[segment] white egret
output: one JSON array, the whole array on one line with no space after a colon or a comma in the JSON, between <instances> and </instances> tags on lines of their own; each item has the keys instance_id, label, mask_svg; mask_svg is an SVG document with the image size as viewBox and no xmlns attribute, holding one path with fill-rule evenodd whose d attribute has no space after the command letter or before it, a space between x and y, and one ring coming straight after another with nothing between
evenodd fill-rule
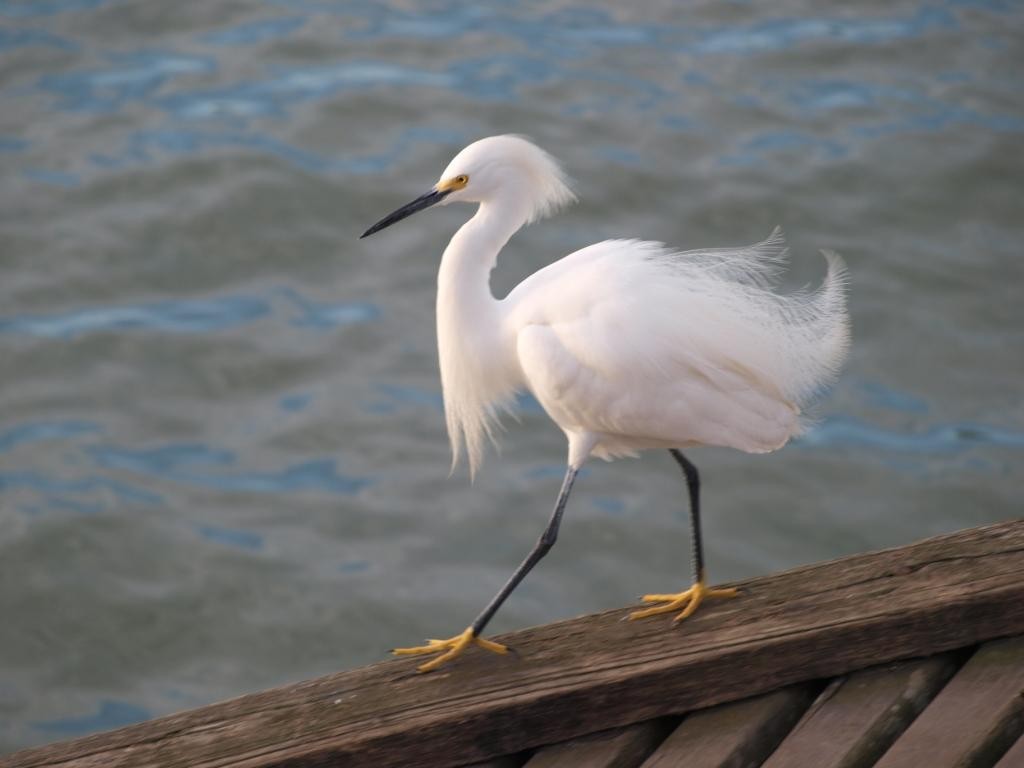
<instances>
[{"instance_id":1,"label":"white egret","mask_svg":"<svg viewBox=\"0 0 1024 768\"><path fill-rule=\"evenodd\" d=\"M430 191L376 223L361 236L366 237L430 206L458 202L477 203L476 214L458 230L443 254L438 277L437 322L440 368L447 425L455 465L464 450L472 473L479 467L487 439L493 440L498 417L520 391L529 391L568 438L568 466L550 521L532 551L475 621L459 635L418 647L395 649L396 654L441 654L418 668L431 671L473 644L503 654L506 647L480 637L486 625L517 585L555 543L568 496L580 468L591 454L607 460L653 448L667 448L685 473L691 513L694 583L680 593L644 595L644 602L659 604L630 614L632 619L678 610L677 621L691 615L705 598L735 596L734 589L713 589L706 586L700 523L698 470L679 450L695 446L725 446L756 454L777 450L802 429L801 406L836 374L845 357L849 341L844 262L835 253L824 251L829 271L820 289L782 297L770 289L787 256L782 236L777 229L766 241L747 247L674 252L659 243L612 239L581 249L531 275L501 301L492 295L488 281L499 251L517 230L575 200L562 171L549 155L522 137L506 135L481 139L459 152Z\"/></svg>"}]
</instances>

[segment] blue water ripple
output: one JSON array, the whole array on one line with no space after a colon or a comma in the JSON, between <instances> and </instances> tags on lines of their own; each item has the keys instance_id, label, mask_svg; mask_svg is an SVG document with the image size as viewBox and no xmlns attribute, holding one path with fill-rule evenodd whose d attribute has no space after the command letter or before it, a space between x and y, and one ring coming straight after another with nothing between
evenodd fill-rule
<instances>
[{"instance_id":1,"label":"blue water ripple","mask_svg":"<svg viewBox=\"0 0 1024 768\"><path fill-rule=\"evenodd\" d=\"M368 322L380 317L380 310L375 304L363 302L364 303L321 303L307 308L308 312L304 315L292 317L292 324L299 327L311 327L323 329L334 328L352 324Z\"/></svg>"},{"instance_id":2,"label":"blue water ripple","mask_svg":"<svg viewBox=\"0 0 1024 768\"><path fill-rule=\"evenodd\" d=\"M77 175L65 172L48 169L34 168L23 170L22 175L26 178L49 185L67 188L78 186L81 182Z\"/></svg>"},{"instance_id":3,"label":"blue water ripple","mask_svg":"<svg viewBox=\"0 0 1024 768\"><path fill-rule=\"evenodd\" d=\"M742 149L750 152L761 153L772 151L799 150L816 147L822 150L831 157L840 157L846 152L843 146L837 142L817 137L800 131L790 130L783 131L769 131L761 132L742 144Z\"/></svg>"},{"instance_id":4,"label":"blue water ripple","mask_svg":"<svg viewBox=\"0 0 1024 768\"><path fill-rule=\"evenodd\" d=\"M182 75L210 73L216 71L216 61L211 58L153 51L143 51L138 53L112 55L108 57L114 66L107 69L44 75L38 82L38 87L57 96L61 107L70 110L115 111L128 102L143 100L155 92L171 78Z\"/></svg>"},{"instance_id":5,"label":"blue water ripple","mask_svg":"<svg viewBox=\"0 0 1024 768\"><path fill-rule=\"evenodd\" d=\"M443 9L433 8L429 13L417 13L365 3L362 8L365 24L348 28L345 35L349 40L372 40L384 38L458 39L466 34L496 32L507 36L510 32L508 20L494 14L493 10L481 4L469 3L446 3Z\"/></svg>"},{"instance_id":6,"label":"blue water ripple","mask_svg":"<svg viewBox=\"0 0 1024 768\"><path fill-rule=\"evenodd\" d=\"M449 74L463 95L485 101L506 101L514 98L525 85L536 86L561 80L565 75L552 66L550 59L534 54L522 54L502 53L484 57L464 58L456 61L449 67Z\"/></svg>"},{"instance_id":7,"label":"blue water ripple","mask_svg":"<svg viewBox=\"0 0 1024 768\"><path fill-rule=\"evenodd\" d=\"M928 94L924 86L896 86L836 79L812 79L795 82L765 83L767 89L777 93L796 110L810 115L828 110L870 108L881 117L870 123L853 125L846 132L847 136L874 138L889 134L919 131L940 131L952 125L977 125L994 131L1013 132L1024 130L1024 119L1017 115L981 112L975 109L936 98ZM945 73L949 78L970 79L966 73ZM758 99L752 99L755 106L759 104Z\"/></svg>"},{"instance_id":8,"label":"blue water ripple","mask_svg":"<svg viewBox=\"0 0 1024 768\"><path fill-rule=\"evenodd\" d=\"M478 4L448 3L441 12L436 7L426 13L406 12L391 8L384 12L374 12L369 5L365 12L365 25L351 28L345 33L349 39L370 40L386 38L459 39L469 34L491 35L519 42L536 51L570 61L584 48L620 46L660 45L663 30L661 26L624 23L603 10L583 8L567 8L529 18L501 6L485 7Z\"/></svg>"},{"instance_id":9,"label":"blue water ripple","mask_svg":"<svg viewBox=\"0 0 1024 768\"><path fill-rule=\"evenodd\" d=\"M977 445L990 445L1012 448L1024 448L1024 433L987 425L969 423L938 425L917 433L901 432L889 430L848 417L834 416L828 418L797 440L797 444L812 446L848 446L920 454L950 454L960 452Z\"/></svg>"},{"instance_id":10,"label":"blue water ripple","mask_svg":"<svg viewBox=\"0 0 1024 768\"><path fill-rule=\"evenodd\" d=\"M194 132L180 130L141 131L133 135L127 157L142 160L149 160L149 150L155 149L178 154L192 154L202 149L213 148L241 148L263 152L283 159L290 164L311 173L338 170L344 167L332 159L262 134L230 132L226 133Z\"/></svg>"},{"instance_id":11,"label":"blue water ripple","mask_svg":"<svg viewBox=\"0 0 1024 768\"><path fill-rule=\"evenodd\" d=\"M97 502L90 502L62 497L51 497L47 499L47 506L52 509L70 511L82 515L95 515L99 514L104 510L104 506Z\"/></svg>"},{"instance_id":12,"label":"blue water ripple","mask_svg":"<svg viewBox=\"0 0 1024 768\"><path fill-rule=\"evenodd\" d=\"M305 25L307 19L297 16L287 16L244 23L236 26L203 34L199 39L204 42L222 45L243 45L266 42L283 38Z\"/></svg>"},{"instance_id":13,"label":"blue water ripple","mask_svg":"<svg viewBox=\"0 0 1024 768\"><path fill-rule=\"evenodd\" d=\"M564 29L561 34L567 39L592 43L603 46L614 45L648 45L656 39L655 31L650 28L634 25L617 25L613 23L606 25L595 25L577 28Z\"/></svg>"},{"instance_id":14,"label":"blue water ripple","mask_svg":"<svg viewBox=\"0 0 1024 768\"><path fill-rule=\"evenodd\" d=\"M381 316L381 310L376 304L368 302L343 302L335 303L319 302L306 297L291 287L284 286L274 289L273 295L287 302L294 310L288 319L292 326L324 330L374 321Z\"/></svg>"},{"instance_id":15,"label":"blue water ripple","mask_svg":"<svg viewBox=\"0 0 1024 768\"><path fill-rule=\"evenodd\" d=\"M345 495L356 494L371 483L370 478L345 475L339 471L335 459L314 459L290 465L281 470L260 472L252 471L230 471L238 463L234 452L214 448L198 443L182 443L151 448L137 449L106 445L91 446L86 450L98 465L105 468L126 470L195 486L230 492L281 493L306 490ZM210 471L217 467L222 471Z\"/></svg>"},{"instance_id":16,"label":"blue water ripple","mask_svg":"<svg viewBox=\"0 0 1024 768\"><path fill-rule=\"evenodd\" d=\"M447 14L443 16L431 16L399 15L389 16L383 23L379 22L358 31L349 31L346 36L350 39L370 39L382 37L433 39L444 39L456 37L470 30L472 22L460 19L456 16Z\"/></svg>"},{"instance_id":17,"label":"blue water ripple","mask_svg":"<svg viewBox=\"0 0 1024 768\"><path fill-rule=\"evenodd\" d=\"M622 515L625 511L625 503L620 499L609 496L599 496L591 498L591 504L596 508L604 512L614 515Z\"/></svg>"},{"instance_id":18,"label":"blue water ripple","mask_svg":"<svg viewBox=\"0 0 1024 768\"><path fill-rule=\"evenodd\" d=\"M875 107L879 101L892 99L905 100L913 100L915 95L903 88L884 87L865 82L860 82L841 80L818 80L806 79L787 86L786 98L793 106L808 112Z\"/></svg>"},{"instance_id":19,"label":"blue water ripple","mask_svg":"<svg viewBox=\"0 0 1024 768\"><path fill-rule=\"evenodd\" d=\"M317 491L338 495L355 495L371 484L370 478L345 475L337 470L337 462L332 459L314 459L289 466L280 471L258 472L244 472L229 474L176 473L174 479L197 485L224 491L255 493L285 493L299 491Z\"/></svg>"},{"instance_id":20,"label":"blue water ripple","mask_svg":"<svg viewBox=\"0 0 1024 768\"><path fill-rule=\"evenodd\" d=\"M886 119L874 123L854 126L849 129L850 134L864 138L880 138L888 135L920 132L937 133L957 124L974 125L996 132L1015 133L1024 132L1024 118L1015 115L983 113L976 110L955 105L935 105L925 113L911 115L894 119Z\"/></svg>"},{"instance_id":21,"label":"blue water ripple","mask_svg":"<svg viewBox=\"0 0 1024 768\"><path fill-rule=\"evenodd\" d=\"M0 54L17 48L32 47L46 47L69 51L77 50L79 46L75 43L67 39L42 30L23 28L8 29L0 28Z\"/></svg>"},{"instance_id":22,"label":"blue water ripple","mask_svg":"<svg viewBox=\"0 0 1024 768\"><path fill-rule=\"evenodd\" d=\"M595 155L605 160L616 164L633 168L642 168L644 163L644 158L639 152L615 145L600 145L595 147L591 150Z\"/></svg>"},{"instance_id":23,"label":"blue water ripple","mask_svg":"<svg viewBox=\"0 0 1024 768\"><path fill-rule=\"evenodd\" d=\"M7 452L22 444L50 440L66 439L86 435L94 435L103 432L102 427L96 422L77 420L67 420L65 421L47 421L27 422L0 432L0 453Z\"/></svg>"},{"instance_id":24,"label":"blue water ripple","mask_svg":"<svg viewBox=\"0 0 1024 768\"><path fill-rule=\"evenodd\" d=\"M730 166L754 165L760 163L766 156L778 153L816 151L824 160L833 160L845 157L849 149L839 141L818 137L798 130L776 130L760 132L741 143L737 151L719 156L716 161L721 165Z\"/></svg>"},{"instance_id":25,"label":"blue water ripple","mask_svg":"<svg viewBox=\"0 0 1024 768\"><path fill-rule=\"evenodd\" d=\"M252 531L211 525L198 525L194 528L200 536L212 542L247 551L254 552L262 550L265 544L264 537L260 534Z\"/></svg>"},{"instance_id":26,"label":"blue water ripple","mask_svg":"<svg viewBox=\"0 0 1024 768\"><path fill-rule=\"evenodd\" d=\"M65 736L69 736L111 729L151 719L154 715L147 709L121 700L102 699L99 703L99 709L95 714L73 717L36 721L31 724L36 729Z\"/></svg>"},{"instance_id":27,"label":"blue water ripple","mask_svg":"<svg viewBox=\"0 0 1024 768\"><path fill-rule=\"evenodd\" d=\"M92 475L69 479L57 478L34 471L22 471L0 472L0 493L10 489L25 488L36 491L42 494L62 497L66 494L79 495L104 491L109 491L122 501L128 503L138 503L148 505L162 505L163 499L159 495L114 479Z\"/></svg>"},{"instance_id":28,"label":"blue water ripple","mask_svg":"<svg viewBox=\"0 0 1024 768\"><path fill-rule=\"evenodd\" d=\"M313 395L306 393L283 395L278 400L278 406L280 410L287 412L299 412L306 409L312 401Z\"/></svg>"},{"instance_id":29,"label":"blue water ripple","mask_svg":"<svg viewBox=\"0 0 1024 768\"><path fill-rule=\"evenodd\" d=\"M28 141L22 138L10 136L0 136L0 152L7 153L18 153L26 151L30 145Z\"/></svg>"},{"instance_id":30,"label":"blue water ripple","mask_svg":"<svg viewBox=\"0 0 1024 768\"><path fill-rule=\"evenodd\" d=\"M384 396L388 404L398 405L426 406L437 412L443 412L443 397L440 392L433 390L427 390L406 386L401 386L392 384L380 383L376 387L377 392Z\"/></svg>"},{"instance_id":31,"label":"blue water ripple","mask_svg":"<svg viewBox=\"0 0 1024 768\"><path fill-rule=\"evenodd\" d=\"M12 0L6 0L0 3L0 16L6 16L12 18L27 18L56 15L62 13L72 11L91 10L106 4L110 0L32 0L24 2L16 2Z\"/></svg>"},{"instance_id":32,"label":"blue water ripple","mask_svg":"<svg viewBox=\"0 0 1024 768\"><path fill-rule=\"evenodd\" d=\"M227 466L235 463L235 456L230 451L215 449L201 443L177 443L152 448L130 449L107 445L95 445L87 447L87 452L100 466L110 469L121 469L141 473L172 476L180 473L183 468L197 465L208 466Z\"/></svg>"},{"instance_id":33,"label":"blue water ripple","mask_svg":"<svg viewBox=\"0 0 1024 768\"><path fill-rule=\"evenodd\" d=\"M287 322L296 327L307 327L324 330L373 321L380 316L379 306L366 302L315 302L293 288L285 286L271 289L264 294L223 296L206 299L179 299L124 306L103 306L43 315L17 315L0 318L0 332L47 338L73 338L83 334L119 330L151 330L176 334L199 333L232 329L272 315L274 299L283 300L294 310Z\"/></svg>"},{"instance_id":34,"label":"blue water ripple","mask_svg":"<svg viewBox=\"0 0 1024 768\"><path fill-rule=\"evenodd\" d=\"M326 173L355 174L377 173L395 162L397 155L389 152L363 157L331 157L303 149L263 134L234 131L200 131L184 129L165 129L134 132L127 145L118 155L94 154L91 159L97 166L110 170L154 161L153 151L177 154L193 154L207 149L238 148L260 152L281 158L291 165L309 173L322 174Z\"/></svg>"},{"instance_id":35,"label":"blue water ripple","mask_svg":"<svg viewBox=\"0 0 1024 768\"><path fill-rule=\"evenodd\" d=\"M574 101L567 102L563 107L563 113L569 116L586 115L594 113L606 114L625 113L629 114L646 113L659 109L675 98L659 86L644 80L609 72L583 72L564 76L568 82L579 80L586 85L576 92L587 96L577 96Z\"/></svg>"},{"instance_id":36,"label":"blue water ripple","mask_svg":"<svg viewBox=\"0 0 1024 768\"><path fill-rule=\"evenodd\" d=\"M236 83L227 87L181 91L163 98L158 103L167 111L181 118L196 119L225 116L280 116L286 113L286 106L331 97L344 90L385 86L451 87L456 83L451 75L376 61L354 61L327 66L284 69L277 69L272 76L262 80Z\"/></svg>"},{"instance_id":37,"label":"blue water ripple","mask_svg":"<svg viewBox=\"0 0 1024 768\"><path fill-rule=\"evenodd\" d=\"M927 400L912 394L899 391L878 382L861 382L860 387L871 405L901 412L913 414L925 414L929 408Z\"/></svg>"},{"instance_id":38,"label":"blue water ripple","mask_svg":"<svg viewBox=\"0 0 1024 768\"><path fill-rule=\"evenodd\" d=\"M997 13L1010 14L1019 14L1021 6L1018 0L947 0L947 4L953 7L965 7Z\"/></svg>"},{"instance_id":39,"label":"blue water ripple","mask_svg":"<svg viewBox=\"0 0 1024 768\"><path fill-rule=\"evenodd\" d=\"M277 77L257 85L267 92L296 99L320 98L334 93L342 88L361 86L408 85L444 87L453 85L451 78L444 73L374 61L340 63L332 66L284 70L280 70Z\"/></svg>"},{"instance_id":40,"label":"blue water ripple","mask_svg":"<svg viewBox=\"0 0 1024 768\"><path fill-rule=\"evenodd\" d=\"M226 329L248 323L270 314L270 303L264 298L245 296L227 296L211 299L164 300L147 304L91 308L47 315L18 315L0 319L0 333L14 333L47 338L69 338L86 333L113 330L138 329L150 329L174 333L192 333Z\"/></svg>"},{"instance_id":41,"label":"blue water ripple","mask_svg":"<svg viewBox=\"0 0 1024 768\"><path fill-rule=\"evenodd\" d=\"M229 87L198 92L175 93L160 100L160 106L182 119L193 120L202 120L214 118L236 118L279 117L287 114L282 103L265 95L249 93L236 87Z\"/></svg>"},{"instance_id":42,"label":"blue water ripple","mask_svg":"<svg viewBox=\"0 0 1024 768\"><path fill-rule=\"evenodd\" d=\"M910 37L918 37L937 29L944 30L956 29L958 23L953 13L941 8L923 8L913 15L904 17L854 18L780 18L745 26L734 25L702 31L694 47L700 52L720 54L744 54L778 50L790 50L803 43L824 41L869 44L884 43Z\"/></svg>"},{"instance_id":43,"label":"blue water ripple","mask_svg":"<svg viewBox=\"0 0 1024 768\"><path fill-rule=\"evenodd\" d=\"M458 144L467 137L455 131L424 127L412 127L402 131L391 144L379 153L371 155L330 157L303 149L265 134L237 130L233 123L256 114L270 102L235 100L221 103L225 112L219 116L232 118L231 130L200 130L178 126L156 130L135 131L118 154L112 155L93 154L90 159L95 166L108 171L155 161L154 153L189 155L220 148L240 148L278 158L303 171L316 174L335 173L347 176L382 172L396 164L419 143L443 143Z\"/></svg>"}]
</instances>

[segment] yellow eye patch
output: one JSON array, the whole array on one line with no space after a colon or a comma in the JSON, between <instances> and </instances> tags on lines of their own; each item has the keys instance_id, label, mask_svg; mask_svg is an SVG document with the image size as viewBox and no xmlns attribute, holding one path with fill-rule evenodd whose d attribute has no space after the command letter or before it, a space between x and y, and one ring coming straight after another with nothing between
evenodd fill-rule
<instances>
[{"instance_id":1,"label":"yellow eye patch","mask_svg":"<svg viewBox=\"0 0 1024 768\"><path fill-rule=\"evenodd\" d=\"M459 175L442 181L437 184L436 189L440 192L450 192L462 189L468 184L469 178L466 174L461 174Z\"/></svg>"}]
</instances>

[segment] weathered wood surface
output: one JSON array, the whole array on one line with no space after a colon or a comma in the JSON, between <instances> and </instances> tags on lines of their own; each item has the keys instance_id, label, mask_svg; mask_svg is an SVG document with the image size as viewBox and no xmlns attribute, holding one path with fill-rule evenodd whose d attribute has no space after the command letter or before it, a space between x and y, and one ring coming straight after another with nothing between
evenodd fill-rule
<instances>
[{"instance_id":1,"label":"weathered wood surface","mask_svg":"<svg viewBox=\"0 0 1024 768\"><path fill-rule=\"evenodd\" d=\"M798 720L811 702L818 687L811 684L799 684L741 701L727 703L699 711L687 717L643 764L641 768L675 768L684 765L688 768L737 768L760 765Z\"/></svg>"},{"instance_id":2,"label":"weathered wood surface","mask_svg":"<svg viewBox=\"0 0 1024 768\"><path fill-rule=\"evenodd\" d=\"M985 643L965 664L877 764L877 768L988 768L1024 733L1024 636Z\"/></svg>"},{"instance_id":3,"label":"weathered wood surface","mask_svg":"<svg viewBox=\"0 0 1024 768\"><path fill-rule=\"evenodd\" d=\"M833 681L765 763L764 768L870 768L926 706L957 669L957 661L953 654L941 654L933 657L870 668Z\"/></svg>"},{"instance_id":4,"label":"weathered wood surface","mask_svg":"<svg viewBox=\"0 0 1024 768\"><path fill-rule=\"evenodd\" d=\"M601 732L542 748L526 764L526 768L579 768L583 766L590 768L637 768L665 737L675 723L675 719L660 718L619 729Z\"/></svg>"},{"instance_id":5,"label":"weathered wood surface","mask_svg":"<svg viewBox=\"0 0 1024 768\"><path fill-rule=\"evenodd\" d=\"M481 761L595 732L743 698L803 681L826 678L897 659L929 655L998 637L1024 633L1024 521L1013 521L934 538L908 547L851 557L742 583L742 596L703 607L693 618L673 628L666 619L624 623L619 610L527 630L499 638L519 651L506 657L473 652L432 674L417 675L414 660L395 660L240 698L83 739L14 754L1 763L8 768L99 768L162 766L169 768L344 766L452 766Z\"/></svg>"}]
</instances>

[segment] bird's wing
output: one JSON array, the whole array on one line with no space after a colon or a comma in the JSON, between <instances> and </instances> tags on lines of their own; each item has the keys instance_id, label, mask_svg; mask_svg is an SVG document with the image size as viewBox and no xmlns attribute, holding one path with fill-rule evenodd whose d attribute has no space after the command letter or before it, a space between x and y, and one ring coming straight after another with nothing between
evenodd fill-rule
<instances>
[{"instance_id":1,"label":"bird's wing","mask_svg":"<svg viewBox=\"0 0 1024 768\"><path fill-rule=\"evenodd\" d=\"M793 344L782 336L801 329L787 326L788 315L776 303L780 298L751 283L714 274L715 261L692 273L668 265L667 258L686 258L687 254L669 254L658 244L633 241L607 241L576 252L527 279L506 298L520 364L532 392L562 429L635 437L637 444L712 444L759 452L777 448L799 429L799 409L777 373L786 366L772 365L772 359ZM740 251L721 252L735 259Z\"/></svg>"}]
</instances>

